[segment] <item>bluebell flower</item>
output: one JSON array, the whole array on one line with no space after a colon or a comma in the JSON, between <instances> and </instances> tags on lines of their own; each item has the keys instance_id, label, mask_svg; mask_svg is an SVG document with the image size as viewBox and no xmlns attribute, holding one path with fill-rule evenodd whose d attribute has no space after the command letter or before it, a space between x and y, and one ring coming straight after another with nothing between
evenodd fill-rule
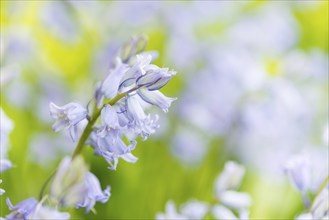
<instances>
[{"instance_id":1,"label":"bluebell flower","mask_svg":"<svg viewBox=\"0 0 329 220\"><path fill-rule=\"evenodd\" d=\"M209 210L209 206L207 203L198 201L196 200L191 200L181 206L180 210L181 214L185 216L189 219L199 220L204 219L204 218L206 214Z\"/></svg>"},{"instance_id":2,"label":"bluebell flower","mask_svg":"<svg viewBox=\"0 0 329 220\"><path fill-rule=\"evenodd\" d=\"M146 102L156 106L163 110L164 112L168 112L168 108L169 108L172 102L173 101L178 99L176 98L170 98L165 96L159 91L151 91L145 88L141 88L137 90L138 95Z\"/></svg>"},{"instance_id":3,"label":"bluebell flower","mask_svg":"<svg viewBox=\"0 0 329 220\"><path fill-rule=\"evenodd\" d=\"M102 203L106 203L108 200L111 194L110 193L110 186L107 186L105 190L103 191L102 192L101 187L99 181L95 175L90 172L89 171L86 175L85 180L85 186L87 190L86 194L85 194L83 199L82 202L77 205L78 208L82 207L86 207L86 212L88 213L94 206L96 202L97 201Z\"/></svg>"},{"instance_id":4,"label":"bluebell flower","mask_svg":"<svg viewBox=\"0 0 329 220\"><path fill-rule=\"evenodd\" d=\"M212 211L213 216L218 220L248 220L249 218L249 211L245 210L243 210L239 212L239 216L236 216L235 213L228 208L222 205L216 205L214 206L213 206L211 211Z\"/></svg>"},{"instance_id":5,"label":"bluebell flower","mask_svg":"<svg viewBox=\"0 0 329 220\"><path fill-rule=\"evenodd\" d=\"M13 211L13 212L6 216L6 219L9 220L15 220L20 219L24 220L29 219L29 217L35 210L38 204L38 201L32 197L29 198L19 203L15 206L12 205L9 198L6 199L7 204L10 210Z\"/></svg>"},{"instance_id":6,"label":"bluebell flower","mask_svg":"<svg viewBox=\"0 0 329 220\"><path fill-rule=\"evenodd\" d=\"M307 156L303 154L299 155L294 156L287 161L284 167L284 169L286 173L290 178L293 183L299 191L304 192L310 188L311 175L310 174L311 169L309 160Z\"/></svg>"},{"instance_id":7,"label":"bluebell flower","mask_svg":"<svg viewBox=\"0 0 329 220\"><path fill-rule=\"evenodd\" d=\"M169 69L167 68L159 68L156 66L153 67L155 68L147 70L146 74L140 76L136 81L138 87L145 87L149 90L151 91L160 89L161 88L167 84L172 77L176 75L176 72L174 71L169 71Z\"/></svg>"},{"instance_id":8,"label":"bluebell flower","mask_svg":"<svg viewBox=\"0 0 329 220\"><path fill-rule=\"evenodd\" d=\"M97 143L96 152L105 158L110 165L109 169L110 168L111 170L115 170L117 166L119 158L121 158L128 162L133 163L134 163L139 159L130 153L135 148L136 144L136 141L132 141L130 145L128 146L124 143L119 134L118 131L112 130L110 130L108 134L102 138L99 138Z\"/></svg>"},{"instance_id":9,"label":"bluebell flower","mask_svg":"<svg viewBox=\"0 0 329 220\"><path fill-rule=\"evenodd\" d=\"M245 168L241 165L237 163L232 161L227 161L224 166L224 170L221 173L217 178L215 182L215 193L217 197L220 197L221 193L222 193L227 190L233 190L237 189L240 185L245 172Z\"/></svg>"},{"instance_id":10,"label":"bluebell flower","mask_svg":"<svg viewBox=\"0 0 329 220\"><path fill-rule=\"evenodd\" d=\"M120 59L118 57L116 61L115 68L112 70L111 70L109 74L102 83L100 90L102 95L106 97L104 98L110 98L110 99L114 97L118 94L120 83L129 68L127 64L122 63Z\"/></svg>"},{"instance_id":11,"label":"bluebell flower","mask_svg":"<svg viewBox=\"0 0 329 220\"><path fill-rule=\"evenodd\" d=\"M171 219L180 220L187 220L188 218L184 216L183 215L178 213L175 205L173 201L168 201L166 205L165 213L157 213L156 218L158 220L167 220Z\"/></svg>"},{"instance_id":12,"label":"bluebell flower","mask_svg":"<svg viewBox=\"0 0 329 220\"><path fill-rule=\"evenodd\" d=\"M102 128L98 130L98 135L102 137L103 137L112 129L120 129L122 128L119 123L119 118L117 113L116 108L109 105L107 105L102 109L101 114L101 122Z\"/></svg>"},{"instance_id":13,"label":"bluebell flower","mask_svg":"<svg viewBox=\"0 0 329 220\"><path fill-rule=\"evenodd\" d=\"M130 128L133 129L136 134L143 137L145 141L145 139L156 131L157 128L159 127L157 123L158 119L158 115L157 114L153 120L150 115L146 115L142 106L141 103L142 100L136 94L134 95L129 95L126 100L127 117L129 120Z\"/></svg>"},{"instance_id":14,"label":"bluebell flower","mask_svg":"<svg viewBox=\"0 0 329 220\"><path fill-rule=\"evenodd\" d=\"M53 103L50 103L49 107L51 116L56 120L52 127L55 132L57 132L64 129L70 129L70 134L73 141L77 140L76 139L76 134L77 130L76 125L87 117L87 109L85 108L81 105L77 103L70 103L65 105L61 107L58 106Z\"/></svg>"},{"instance_id":15,"label":"bluebell flower","mask_svg":"<svg viewBox=\"0 0 329 220\"><path fill-rule=\"evenodd\" d=\"M59 204L60 206L65 207L75 206L81 202L84 198L87 192L84 182L87 171L88 171L87 166L80 155L72 160L68 157L64 158L59 165L50 187L50 199L54 201L55 204Z\"/></svg>"},{"instance_id":16,"label":"bluebell flower","mask_svg":"<svg viewBox=\"0 0 329 220\"><path fill-rule=\"evenodd\" d=\"M229 190L224 192L220 195L220 201L225 205L231 208L239 210L248 208L251 206L252 200L249 194L242 192L238 192Z\"/></svg>"}]
</instances>

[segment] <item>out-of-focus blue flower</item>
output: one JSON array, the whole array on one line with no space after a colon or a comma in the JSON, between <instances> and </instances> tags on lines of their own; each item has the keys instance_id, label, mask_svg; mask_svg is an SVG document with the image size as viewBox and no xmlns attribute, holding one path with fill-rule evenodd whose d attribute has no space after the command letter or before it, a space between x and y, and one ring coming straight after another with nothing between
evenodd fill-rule
<instances>
[{"instance_id":1,"label":"out-of-focus blue flower","mask_svg":"<svg viewBox=\"0 0 329 220\"><path fill-rule=\"evenodd\" d=\"M222 193L227 190L233 190L237 189L240 185L245 172L245 168L241 165L235 162L231 161L225 163L224 168L224 169L221 173L217 178L215 182L215 192L218 197L221 193Z\"/></svg>"},{"instance_id":2,"label":"out-of-focus blue flower","mask_svg":"<svg viewBox=\"0 0 329 220\"><path fill-rule=\"evenodd\" d=\"M90 172L89 171L86 175L85 180L85 186L87 190L87 191L82 202L77 205L78 208L82 207L86 207L86 212L88 213L94 206L96 202L97 201L102 203L106 203L108 200L111 194L110 193L110 186L106 186L108 187L103 191L102 192L101 187L99 181L95 175Z\"/></svg>"},{"instance_id":3,"label":"out-of-focus blue flower","mask_svg":"<svg viewBox=\"0 0 329 220\"><path fill-rule=\"evenodd\" d=\"M84 198L87 192L87 190L84 184L85 177L88 169L84 161L80 155L72 160L68 156L63 159L58 167L50 188L50 199L54 200L55 203L61 205L59 206L66 207L75 206L81 202Z\"/></svg>"},{"instance_id":4,"label":"out-of-focus blue flower","mask_svg":"<svg viewBox=\"0 0 329 220\"><path fill-rule=\"evenodd\" d=\"M8 206L10 210L14 211L5 217L7 218L5 219L11 220L24 219L22 220L29 219L30 215L34 212L38 204L38 201L32 197L29 198L19 203L15 206L13 206L8 197L6 201Z\"/></svg>"},{"instance_id":5,"label":"out-of-focus blue flower","mask_svg":"<svg viewBox=\"0 0 329 220\"><path fill-rule=\"evenodd\" d=\"M198 201L196 200L191 200L186 203L181 207L180 211L182 215L186 216L187 219L191 219L200 220L204 218L209 209L209 205L207 203Z\"/></svg>"},{"instance_id":6,"label":"out-of-focus blue flower","mask_svg":"<svg viewBox=\"0 0 329 220\"><path fill-rule=\"evenodd\" d=\"M77 103L69 103L61 107L58 106L53 103L49 103L50 112L51 116L55 119L56 119L55 123L53 125L53 130L56 132L68 128L70 129L70 134L73 141L77 140L76 139L76 134L77 130L76 125L83 120L86 119L87 113L87 109L85 108L81 105Z\"/></svg>"},{"instance_id":7,"label":"out-of-focus blue flower","mask_svg":"<svg viewBox=\"0 0 329 220\"><path fill-rule=\"evenodd\" d=\"M293 183L296 187L296 188L302 192L304 192L310 188L310 180L311 176L310 175L310 163L306 155L298 155L293 157L286 163L285 167L285 171L290 178Z\"/></svg>"},{"instance_id":8,"label":"out-of-focus blue flower","mask_svg":"<svg viewBox=\"0 0 329 220\"><path fill-rule=\"evenodd\" d=\"M182 162L187 164L191 166L195 166L200 165L207 153L209 145L208 144L208 140L205 135L203 135L189 127L185 126L184 128L180 126L175 132L173 140L171 146L171 150L175 156L179 158Z\"/></svg>"},{"instance_id":9,"label":"out-of-focus blue flower","mask_svg":"<svg viewBox=\"0 0 329 220\"><path fill-rule=\"evenodd\" d=\"M213 216L218 220L248 220L249 218L249 211L245 210L240 211L239 213L239 217L236 216L231 210L224 206L220 205L216 205L214 206L213 206L211 211L212 211Z\"/></svg>"},{"instance_id":10,"label":"out-of-focus blue flower","mask_svg":"<svg viewBox=\"0 0 329 220\"><path fill-rule=\"evenodd\" d=\"M224 192L220 195L220 201L225 205L231 208L238 210L245 209L249 208L252 202L252 200L248 193L238 192L229 190Z\"/></svg>"},{"instance_id":11,"label":"out-of-focus blue flower","mask_svg":"<svg viewBox=\"0 0 329 220\"><path fill-rule=\"evenodd\" d=\"M165 212L166 213L157 213L156 218L158 220L167 220L171 219L184 220L189 219L183 215L178 213L176 209L175 205L173 201L168 201L166 205Z\"/></svg>"}]
</instances>

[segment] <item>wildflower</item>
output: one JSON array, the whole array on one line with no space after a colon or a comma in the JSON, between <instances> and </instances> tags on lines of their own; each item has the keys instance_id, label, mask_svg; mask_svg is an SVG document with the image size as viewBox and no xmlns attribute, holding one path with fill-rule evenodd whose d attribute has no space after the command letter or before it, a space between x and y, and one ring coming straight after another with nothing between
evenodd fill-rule
<instances>
[{"instance_id":1,"label":"wildflower","mask_svg":"<svg viewBox=\"0 0 329 220\"><path fill-rule=\"evenodd\" d=\"M214 205L212 209L212 213L215 218L219 220L237 220L239 219L244 220L248 220L249 218L249 211L243 210L239 212L239 217L236 216L231 210L224 206L220 205Z\"/></svg>"},{"instance_id":2,"label":"wildflower","mask_svg":"<svg viewBox=\"0 0 329 220\"><path fill-rule=\"evenodd\" d=\"M8 197L7 200L7 204L10 210L13 210L13 212L6 216L6 220L15 220L20 219L24 220L35 219L56 219L65 220L69 219L70 215L68 213L64 213L60 212L53 208L46 206L45 207L42 203L44 202L38 202L35 198L31 197L19 203L15 206L12 205Z\"/></svg>"},{"instance_id":3,"label":"wildflower","mask_svg":"<svg viewBox=\"0 0 329 220\"><path fill-rule=\"evenodd\" d=\"M84 182L85 176L87 172L87 167L83 159L79 156L72 161L69 157L65 157L61 162L57 170L52 183L50 187L50 198L63 207L67 207L74 206L80 203L84 198L86 191L87 191L85 187Z\"/></svg>"},{"instance_id":4,"label":"wildflower","mask_svg":"<svg viewBox=\"0 0 329 220\"><path fill-rule=\"evenodd\" d=\"M102 203L106 203L108 200L111 194L110 193L110 188L108 185L107 188L103 191L102 192L101 187L99 181L95 175L90 172L88 172L85 177L85 181L84 179L86 189L87 189L86 195L84 195L82 202L77 205L78 208L82 207L86 207L86 212L88 213L94 206L96 202L97 201Z\"/></svg>"},{"instance_id":5,"label":"wildflower","mask_svg":"<svg viewBox=\"0 0 329 220\"><path fill-rule=\"evenodd\" d=\"M156 106L163 110L163 111L167 113L172 101L176 100L178 98L171 98L164 96L161 92L157 91L150 91L144 88L140 88L137 92L140 97L146 102Z\"/></svg>"},{"instance_id":6,"label":"wildflower","mask_svg":"<svg viewBox=\"0 0 329 220\"><path fill-rule=\"evenodd\" d=\"M5 219L12 220L21 219L26 220L24 219L29 219L29 217L35 210L39 202L32 197L29 198L19 203L15 206L12 205L9 198L8 197L6 201L8 206L10 210L14 211L5 217L7 218Z\"/></svg>"},{"instance_id":7,"label":"wildflower","mask_svg":"<svg viewBox=\"0 0 329 220\"><path fill-rule=\"evenodd\" d=\"M124 76L124 75L128 70L128 65L121 62L122 61L118 58L117 57L116 62L115 69L111 70L109 74L102 83L100 90L101 94L107 98L111 98L115 97L118 93L119 88L120 84L121 81Z\"/></svg>"},{"instance_id":8,"label":"wildflower","mask_svg":"<svg viewBox=\"0 0 329 220\"><path fill-rule=\"evenodd\" d=\"M136 144L136 141L134 141L128 146L125 144L119 135L117 131L113 130L110 130L108 135L102 138L99 138L98 141L96 148L96 152L105 158L107 162L111 165L110 168L111 170L115 170L117 166L119 158L121 158L128 162L133 163L134 163L139 159L130 153L135 148Z\"/></svg>"},{"instance_id":9,"label":"wildflower","mask_svg":"<svg viewBox=\"0 0 329 220\"><path fill-rule=\"evenodd\" d=\"M225 205L234 209L243 209L248 208L251 204L252 201L250 196L246 193L233 191L224 191L220 196L220 201Z\"/></svg>"},{"instance_id":10,"label":"wildflower","mask_svg":"<svg viewBox=\"0 0 329 220\"><path fill-rule=\"evenodd\" d=\"M168 201L166 205L166 208L165 213L159 213L156 215L156 219L159 220L175 219L180 220L185 220L189 219L178 213L176 209L175 205L172 201Z\"/></svg>"},{"instance_id":11,"label":"wildflower","mask_svg":"<svg viewBox=\"0 0 329 220\"><path fill-rule=\"evenodd\" d=\"M101 118L102 128L98 130L98 135L102 137L103 137L112 129L120 129L121 127L119 123L119 120L118 115L115 108L109 105L107 105L102 109L101 114Z\"/></svg>"},{"instance_id":12,"label":"wildflower","mask_svg":"<svg viewBox=\"0 0 329 220\"><path fill-rule=\"evenodd\" d=\"M159 126L157 124L158 119L158 115L155 115L155 117L153 120L150 115L146 115L142 106L142 101L139 97L139 96L135 94L133 95L129 95L126 101L127 117L129 121L129 124L136 134L141 136L145 139L149 136L154 133Z\"/></svg>"},{"instance_id":13,"label":"wildflower","mask_svg":"<svg viewBox=\"0 0 329 220\"><path fill-rule=\"evenodd\" d=\"M205 215L208 211L209 207L209 205L203 202L200 202L195 200L191 200L182 206L180 210L181 210L182 215L186 216L188 220L189 219L192 219L199 220L203 219Z\"/></svg>"},{"instance_id":14,"label":"wildflower","mask_svg":"<svg viewBox=\"0 0 329 220\"><path fill-rule=\"evenodd\" d=\"M284 169L286 173L290 178L293 183L299 191L304 192L310 187L310 166L308 158L304 155L297 155L293 157L285 164L285 165Z\"/></svg>"},{"instance_id":15,"label":"wildflower","mask_svg":"<svg viewBox=\"0 0 329 220\"><path fill-rule=\"evenodd\" d=\"M239 186L241 182L245 172L245 168L243 166L231 161L225 163L224 169L220 175L218 177L215 182L215 192L217 196L217 197L224 191L232 189L237 189Z\"/></svg>"},{"instance_id":16,"label":"wildflower","mask_svg":"<svg viewBox=\"0 0 329 220\"><path fill-rule=\"evenodd\" d=\"M153 68L147 71L149 72L144 75L140 76L136 81L137 86L140 87L145 87L149 90L151 91L160 89L161 88L167 84L172 77L176 75L176 72L174 71L169 71L169 69L167 68L159 68L156 66L152 66Z\"/></svg>"},{"instance_id":17,"label":"wildflower","mask_svg":"<svg viewBox=\"0 0 329 220\"><path fill-rule=\"evenodd\" d=\"M77 130L76 125L83 120L86 119L87 113L87 109L77 103L70 103L65 105L61 107L58 106L53 103L50 103L49 107L50 109L50 113L53 118L57 120L55 122L53 125L53 130L56 132L68 128L70 129L70 134L73 141L77 140L76 139L76 134Z\"/></svg>"}]
</instances>

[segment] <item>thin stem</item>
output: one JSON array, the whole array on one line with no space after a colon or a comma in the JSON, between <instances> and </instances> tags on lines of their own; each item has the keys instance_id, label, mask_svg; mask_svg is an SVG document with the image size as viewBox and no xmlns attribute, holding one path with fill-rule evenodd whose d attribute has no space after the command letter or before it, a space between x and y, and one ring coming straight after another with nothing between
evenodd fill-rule
<instances>
[{"instance_id":1,"label":"thin stem","mask_svg":"<svg viewBox=\"0 0 329 220\"><path fill-rule=\"evenodd\" d=\"M105 107L103 106L100 108L95 110L90 120L84 130L75 149L73 153L72 158L73 159L78 155L80 154L82 150L84 145L93 129L92 130L93 126L97 120L100 115L102 110ZM112 105L116 104L119 100L125 96L126 96L127 93L132 91L136 89L132 89L124 93L119 94L108 102L107 104Z\"/></svg>"},{"instance_id":2,"label":"thin stem","mask_svg":"<svg viewBox=\"0 0 329 220\"><path fill-rule=\"evenodd\" d=\"M47 179L42 186L42 187L39 194L39 200L41 201L43 197L44 192L46 188L46 187L55 174L57 170L56 168Z\"/></svg>"}]
</instances>

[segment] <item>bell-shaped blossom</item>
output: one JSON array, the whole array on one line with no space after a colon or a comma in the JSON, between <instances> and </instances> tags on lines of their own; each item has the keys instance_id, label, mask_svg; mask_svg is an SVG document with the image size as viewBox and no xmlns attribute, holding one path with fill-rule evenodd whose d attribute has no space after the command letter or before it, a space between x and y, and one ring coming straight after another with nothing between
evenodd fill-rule
<instances>
[{"instance_id":1,"label":"bell-shaped blossom","mask_svg":"<svg viewBox=\"0 0 329 220\"><path fill-rule=\"evenodd\" d=\"M114 98L118 93L119 88L121 81L128 70L129 68L127 64L122 63L120 59L118 57L116 61L115 68L112 70L111 70L109 74L102 83L100 90L102 95L103 95L107 98Z\"/></svg>"},{"instance_id":2,"label":"bell-shaped blossom","mask_svg":"<svg viewBox=\"0 0 329 220\"><path fill-rule=\"evenodd\" d=\"M38 202L35 198L31 197L21 202L14 206L13 206L8 197L6 201L9 208L12 212L8 215L6 217L7 220L14 220L21 219L23 220L30 219L29 217L31 216L37 207L38 203Z\"/></svg>"},{"instance_id":3,"label":"bell-shaped blossom","mask_svg":"<svg viewBox=\"0 0 329 220\"><path fill-rule=\"evenodd\" d=\"M293 156L290 160L288 160L284 167L284 169L286 173L290 178L293 183L299 191L304 192L310 187L311 176L310 175L310 163L308 157L302 154L300 155Z\"/></svg>"},{"instance_id":4,"label":"bell-shaped blossom","mask_svg":"<svg viewBox=\"0 0 329 220\"><path fill-rule=\"evenodd\" d=\"M111 129L120 129L121 127L119 123L119 120L118 115L115 108L109 105L107 105L102 109L101 114L101 123L102 127L99 131L98 129L98 134L100 137L104 137Z\"/></svg>"},{"instance_id":5,"label":"bell-shaped blossom","mask_svg":"<svg viewBox=\"0 0 329 220\"><path fill-rule=\"evenodd\" d=\"M241 165L237 164L236 162L230 161L225 163L224 169L220 175L218 177L215 182L215 192L217 196L218 197L219 197L221 193L227 190L233 190L238 188L239 187L245 172L245 168Z\"/></svg>"},{"instance_id":6,"label":"bell-shaped blossom","mask_svg":"<svg viewBox=\"0 0 329 220\"><path fill-rule=\"evenodd\" d=\"M239 210L249 208L252 202L252 201L251 197L247 193L232 191L224 191L220 196L220 201L225 205L231 208Z\"/></svg>"},{"instance_id":7,"label":"bell-shaped blossom","mask_svg":"<svg viewBox=\"0 0 329 220\"><path fill-rule=\"evenodd\" d=\"M140 97L146 102L156 106L163 110L164 112L168 112L168 109L173 101L178 99L176 98L171 98L167 97L160 92L158 91L149 91L148 89L144 88L140 88L137 92Z\"/></svg>"},{"instance_id":8,"label":"bell-shaped blossom","mask_svg":"<svg viewBox=\"0 0 329 220\"><path fill-rule=\"evenodd\" d=\"M77 205L78 208L82 207L86 207L86 212L88 213L94 206L96 202L97 201L102 203L106 203L108 200L111 194L110 193L110 186L107 186L105 190L103 191L102 191L100 183L96 176L90 172L88 172L85 177L85 180L84 180L87 191L83 198L82 202Z\"/></svg>"},{"instance_id":9,"label":"bell-shaped blossom","mask_svg":"<svg viewBox=\"0 0 329 220\"><path fill-rule=\"evenodd\" d=\"M50 187L50 198L52 199L61 206L64 207L76 206L78 204L83 200L87 190L84 183L85 177L88 169L84 161L80 155L72 160L68 157L64 158L59 165Z\"/></svg>"},{"instance_id":10,"label":"bell-shaped blossom","mask_svg":"<svg viewBox=\"0 0 329 220\"><path fill-rule=\"evenodd\" d=\"M67 213L60 212L57 210L53 208L46 206L43 205L42 202L38 202L35 198L31 197L19 203L15 206L13 206L8 197L7 200L7 204L10 210L14 211L5 217L8 220L24 220L43 219L52 219L65 220L69 219L70 215Z\"/></svg>"},{"instance_id":11,"label":"bell-shaped blossom","mask_svg":"<svg viewBox=\"0 0 329 220\"><path fill-rule=\"evenodd\" d=\"M117 131L113 130L110 130L108 134L104 137L98 139L97 147L95 151L106 159L106 161L110 164L110 168L111 170L115 170L117 166L119 158L121 158L128 162L133 163L134 163L139 159L130 153L135 148L136 144L136 141L134 141L128 146L126 145L119 135Z\"/></svg>"},{"instance_id":12,"label":"bell-shaped blossom","mask_svg":"<svg viewBox=\"0 0 329 220\"><path fill-rule=\"evenodd\" d=\"M131 95L127 97L126 102L127 113L127 117L131 126L131 127L137 135L144 137L144 140L150 135L154 133L158 127L157 123L158 119L158 115L157 114L153 120L150 115L146 115L142 106L140 102L143 101L136 95Z\"/></svg>"},{"instance_id":13,"label":"bell-shaped blossom","mask_svg":"<svg viewBox=\"0 0 329 220\"><path fill-rule=\"evenodd\" d=\"M188 218L183 215L178 213L176 209L176 207L173 201L168 201L166 205L165 212L163 213L157 213L156 218L158 220L167 220L171 219L180 220L187 220Z\"/></svg>"},{"instance_id":14,"label":"bell-shaped blossom","mask_svg":"<svg viewBox=\"0 0 329 220\"><path fill-rule=\"evenodd\" d=\"M87 117L87 109L85 108L81 105L77 103L69 103L61 107L58 106L53 103L50 103L49 107L51 116L56 120L52 127L55 132L57 132L61 130L69 128L70 130L70 134L73 141L77 140L76 139L76 134L77 130L76 125Z\"/></svg>"},{"instance_id":15,"label":"bell-shaped blossom","mask_svg":"<svg viewBox=\"0 0 329 220\"><path fill-rule=\"evenodd\" d=\"M156 68L152 70L149 70L146 74L139 77L136 82L138 87L145 87L149 90L151 91L160 89L161 88L167 84L172 77L176 75L176 72L174 71L169 71L169 69L167 68Z\"/></svg>"}]
</instances>

